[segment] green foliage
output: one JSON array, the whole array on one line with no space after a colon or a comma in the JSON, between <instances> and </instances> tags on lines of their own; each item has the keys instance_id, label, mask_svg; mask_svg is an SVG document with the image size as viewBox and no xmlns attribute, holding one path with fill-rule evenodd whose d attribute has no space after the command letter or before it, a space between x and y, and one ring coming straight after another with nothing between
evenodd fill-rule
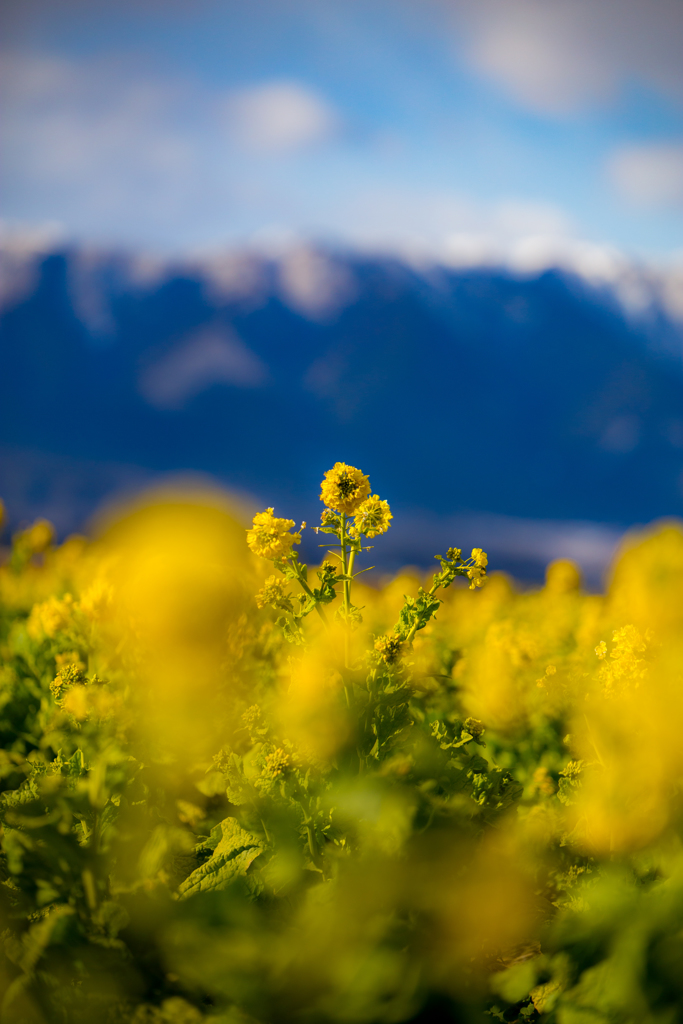
<instances>
[{"instance_id":1,"label":"green foliage","mask_svg":"<svg viewBox=\"0 0 683 1024\"><path fill-rule=\"evenodd\" d=\"M670 1024L683 1019L683 858L680 852L679 778L669 767L658 831L619 839L617 814L604 842L586 831L613 767L600 734L589 723L583 748L573 738L596 704L594 685L608 691L606 722L645 720L628 695L653 659L635 627L618 631L607 672L603 642L593 676L581 646L597 604L565 588L518 596L498 577L483 594L476 592L487 575L485 553L449 549L432 580L397 601L391 590L363 589L353 562L367 550L349 512L325 509L320 530L339 541L338 559L310 572L291 551L293 522L263 514L258 538L280 575L261 580L257 601L231 607L210 635L201 618L178 640L177 606L195 576L175 578L152 544L149 565L166 573L155 599L162 610L146 627L142 613L95 613L109 591L98 577L124 556L54 550L48 528L22 534L0 580L0 1024L280 1024L387 1024L428 1019L586 1024ZM347 466L337 477L361 489L364 528L375 535L389 528L389 507L365 487L363 475ZM202 586L214 602L217 576L212 554L195 568L201 585L190 606L205 609ZM640 773L665 757L650 740Z\"/></svg>"}]
</instances>

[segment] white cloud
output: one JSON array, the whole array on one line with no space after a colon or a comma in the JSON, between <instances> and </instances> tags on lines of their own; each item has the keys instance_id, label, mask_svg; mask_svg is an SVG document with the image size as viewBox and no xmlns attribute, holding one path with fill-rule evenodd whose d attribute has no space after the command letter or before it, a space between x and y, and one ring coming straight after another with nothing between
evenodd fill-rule
<instances>
[{"instance_id":1,"label":"white cloud","mask_svg":"<svg viewBox=\"0 0 683 1024\"><path fill-rule=\"evenodd\" d=\"M180 409L191 399L215 383L250 388L262 386L267 380L267 368L233 331L223 327L203 329L193 333L173 349L142 371L139 380L139 391L149 404L160 409Z\"/></svg>"},{"instance_id":2,"label":"white cloud","mask_svg":"<svg viewBox=\"0 0 683 1024\"><path fill-rule=\"evenodd\" d=\"M460 43L465 35L465 47L472 64L479 72L499 83L518 101L535 110L552 115L567 114L591 104L610 100L622 86L637 80L681 101L683 97L683 63L680 44L683 37L683 4L678 0L443 0L454 16Z\"/></svg>"},{"instance_id":3,"label":"white cloud","mask_svg":"<svg viewBox=\"0 0 683 1024\"><path fill-rule=\"evenodd\" d=\"M263 209L275 194L274 204L283 200L276 182L253 173L255 167L332 136L339 121L329 106L319 96L294 82L275 82L247 90L220 90L180 76L153 74L143 61L111 53L107 58L69 60L44 54L9 55L0 60L0 97L5 168L5 190L19 216L50 217L55 209L72 230L97 238L139 238L140 231L174 236L179 222L202 224L201 231L219 234L230 213Z\"/></svg>"},{"instance_id":4,"label":"white cloud","mask_svg":"<svg viewBox=\"0 0 683 1024\"><path fill-rule=\"evenodd\" d=\"M612 154L607 167L609 177L620 193L627 201L646 207L666 207L683 205L683 144L647 144L625 147Z\"/></svg>"},{"instance_id":5,"label":"white cloud","mask_svg":"<svg viewBox=\"0 0 683 1024\"><path fill-rule=\"evenodd\" d=\"M280 153L293 151L330 138L337 128L338 120L332 108L316 93L294 82L271 82L252 88L234 92L225 102L224 111L228 127L242 145L251 150L263 153Z\"/></svg>"},{"instance_id":6,"label":"white cloud","mask_svg":"<svg viewBox=\"0 0 683 1024\"><path fill-rule=\"evenodd\" d=\"M150 78L142 69L123 65L119 59L79 62L33 54L4 58L1 63L4 148L7 154L5 176L12 181L12 194L25 199L33 210L44 204L65 211L64 219L109 218L137 219L141 195L148 215L163 215L171 205L186 198L188 182L200 167L192 133L187 128L190 110L197 98L185 82Z\"/></svg>"},{"instance_id":7,"label":"white cloud","mask_svg":"<svg viewBox=\"0 0 683 1024\"><path fill-rule=\"evenodd\" d=\"M556 253L565 254L576 246L573 222L562 208L550 203L511 199L489 204L474 201L469 197L455 191L418 188L387 188L359 192L348 202L335 209L335 226L342 237L365 249L396 252L413 261L438 259L450 265L494 265L506 262L516 255L520 264L525 263L524 249L533 248L531 263L546 266Z\"/></svg>"},{"instance_id":8,"label":"white cloud","mask_svg":"<svg viewBox=\"0 0 683 1024\"><path fill-rule=\"evenodd\" d=\"M51 247L44 240L67 230L47 223L53 218L68 226L69 234L105 242L181 246L230 242L251 237L256 256L269 248L281 263L278 286L287 303L314 319L329 316L353 294L353 284L337 263L312 252L301 239L331 239L375 251L387 251L424 263L443 262L450 265L508 265L520 273L535 273L553 264L618 288L630 310L644 309L660 294L672 316L683 318L683 274L679 265L653 285L628 271L627 262L612 246L583 242L562 207L513 196L494 203L480 203L452 188L402 187L370 170L372 177L325 176L297 163L294 169L278 159L299 147L330 137L338 123L327 104L300 85L279 82L227 94L181 78L152 76L146 67L113 55L105 60L70 60L35 54L2 60L6 196L14 195L13 217L46 222L29 245L24 228L3 251L5 302L25 290L33 265L31 252ZM616 153L609 168L633 198L679 200L681 147L636 147ZM230 260L217 256L211 281L219 294L255 302L264 289L259 261ZM74 286L85 321L105 330L108 314L91 301L87 289L94 272L86 267ZM240 118L260 153L239 153L234 142ZM159 263L143 255L134 268L140 281L159 278ZM495 0L480 0L489 9Z\"/></svg>"}]
</instances>

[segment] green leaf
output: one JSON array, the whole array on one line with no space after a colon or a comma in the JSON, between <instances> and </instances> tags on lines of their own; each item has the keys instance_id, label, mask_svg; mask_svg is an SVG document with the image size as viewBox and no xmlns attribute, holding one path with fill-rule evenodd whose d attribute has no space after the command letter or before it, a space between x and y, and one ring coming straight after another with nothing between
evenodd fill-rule
<instances>
[{"instance_id":1,"label":"green leaf","mask_svg":"<svg viewBox=\"0 0 683 1024\"><path fill-rule=\"evenodd\" d=\"M208 860L189 875L180 886L178 891L181 899L198 893L223 889L238 877L246 875L251 865L264 849L261 841L242 828L235 818L228 818L213 828L209 838L199 847L213 850L212 856Z\"/></svg>"},{"instance_id":2,"label":"green leaf","mask_svg":"<svg viewBox=\"0 0 683 1024\"><path fill-rule=\"evenodd\" d=\"M514 965L503 971L493 975L490 982L492 990L499 995L509 1003L514 1004L528 996L532 988L536 985L538 973L538 963L534 960L529 960L522 963Z\"/></svg>"}]
</instances>

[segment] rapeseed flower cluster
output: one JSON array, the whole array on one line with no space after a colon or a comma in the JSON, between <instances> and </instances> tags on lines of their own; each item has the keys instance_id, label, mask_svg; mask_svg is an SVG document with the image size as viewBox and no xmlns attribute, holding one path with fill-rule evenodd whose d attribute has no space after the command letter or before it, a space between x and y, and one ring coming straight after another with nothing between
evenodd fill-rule
<instances>
[{"instance_id":1,"label":"rapeseed flower cluster","mask_svg":"<svg viewBox=\"0 0 683 1024\"><path fill-rule=\"evenodd\" d=\"M370 494L370 487L369 478L359 470L342 462L336 462L334 467L326 472L322 481L320 499L330 509L345 515L353 515Z\"/></svg>"},{"instance_id":2,"label":"rapeseed flower cluster","mask_svg":"<svg viewBox=\"0 0 683 1024\"><path fill-rule=\"evenodd\" d=\"M272 575L265 580L264 586L257 593L255 598L257 607L262 609L268 606L280 607L286 610L291 610L291 603L285 592L284 581Z\"/></svg>"},{"instance_id":3,"label":"rapeseed flower cluster","mask_svg":"<svg viewBox=\"0 0 683 1024\"><path fill-rule=\"evenodd\" d=\"M403 646L403 642L398 636L380 636L375 641L374 648L379 654L384 662L389 665L395 663L401 652Z\"/></svg>"},{"instance_id":4,"label":"rapeseed flower cluster","mask_svg":"<svg viewBox=\"0 0 683 1024\"><path fill-rule=\"evenodd\" d=\"M380 499L378 495L373 495L363 501L355 510L353 523L350 528L349 532L352 537L358 538L362 535L370 539L374 538L386 532L390 527L393 516L390 510L388 502Z\"/></svg>"},{"instance_id":5,"label":"rapeseed flower cluster","mask_svg":"<svg viewBox=\"0 0 683 1024\"><path fill-rule=\"evenodd\" d=\"M291 556L293 544L301 544L301 533L290 533L296 523L292 520L275 517L273 507L255 515L252 528L247 531L247 544L254 554L270 560L275 561Z\"/></svg>"}]
</instances>

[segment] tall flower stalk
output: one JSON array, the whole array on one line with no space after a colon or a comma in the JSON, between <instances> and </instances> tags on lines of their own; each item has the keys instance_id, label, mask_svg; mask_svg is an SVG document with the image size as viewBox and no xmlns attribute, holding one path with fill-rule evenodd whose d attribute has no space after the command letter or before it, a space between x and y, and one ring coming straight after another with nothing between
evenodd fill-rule
<instances>
[{"instance_id":1,"label":"tall flower stalk","mask_svg":"<svg viewBox=\"0 0 683 1024\"><path fill-rule=\"evenodd\" d=\"M253 526L247 533L247 543L255 554L273 561L282 577L271 576L256 596L259 607L269 605L285 612L278 620L288 641L298 644L306 644L302 622L314 609L327 627L329 623L324 607L336 599L338 585L342 587L342 601L335 615L344 625L345 669L351 669L350 634L362 621L361 610L352 603L352 584L359 572L354 572L356 555L371 549L362 539L372 539L387 532L393 518L388 502L371 493L370 480L360 469L339 461L323 476L320 497L325 506L316 533L329 534L338 541L339 548L328 553L338 560L338 566L325 560L317 573L320 586L310 586L307 566L300 561L294 547L300 543L305 521L294 534L294 520L275 517L272 507L255 516ZM486 578L487 555L476 547L468 559L463 559L461 549L449 548L446 556L436 556L442 565L428 592L419 587L417 598L406 597L406 602L391 636L375 638L374 650L385 665L393 664L409 649L416 634L433 617L441 602L436 596L438 590L447 588L458 576L468 578L471 590L482 586ZM286 592L286 581L296 582L303 593L295 594Z\"/></svg>"}]
</instances>

